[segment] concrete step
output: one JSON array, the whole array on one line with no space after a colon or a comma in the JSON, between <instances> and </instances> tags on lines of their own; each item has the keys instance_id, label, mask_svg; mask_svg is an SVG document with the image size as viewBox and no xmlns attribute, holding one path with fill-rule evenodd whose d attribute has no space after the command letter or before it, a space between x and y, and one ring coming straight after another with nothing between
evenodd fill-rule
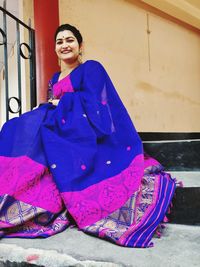
<instances>
[{"instance_id":1,"label":"concrete step","mask_svg":"<svg viewBox=\"0 0 200 267\"><path fill-rule=\"evenodd\" d=\"M154 158L158 160L167 170L172 171L200 171L200 139L193 139L191 140L171 140L149 141L143 141L144 147L145 152L150 155Z\"/></svg>"},{"instance_id":2,"label":"concrete step","mask_svg":"<svg viewBox=\"0 0 200 267\"><path fill-rule=\"evenodd\" d=\"M188 187L184 188L178 188L176 189L176 193L172 201L173 205L171 208L170 214L167 216L169 219L171 223L182 224L195 225L199 225L200 227L200 187Z\"/></svg>"},{"instance_id":3,"label":"concrete step","mask_svg":"<svg viewBox=\"0 0 200 267\"><path fill-rule=\"evenodd\" d=\"M167 216L171 223L190 225L200 225L200 172L170 172L171 176L177 179L177 181L181 181L183 183L183 187L179 187L176 189L176 193L173 199L173 205L171 208L170 214Z\"/></svg>"},{"instance_id":4,"label":"concrete step","mask_svg":"<svg viewBox=\"0 0 200 267\"><path fill-rule=\"evenodd\" d=\"M166 171L170 173L172 177L177 179L177 181L182 181L184 187L200 187L200 171Z\"/></svg>"},{"instance_id":5,"label":"concrete step","mask_svg":"<svg viewBox=\"0 0 200 267\"><path fill-rule=\"evenodd\" d=\"M165 170L171 173L172 177L176 177L177 180L183 182L184 187L176 189L176 195L173 200L173 207L170 214L169 218L172 223L183 224L187 224L200 225L200 152L200 139L199 133L139 133L143 141L144 147L145 152L153 157L159 161L165 168Z\"/></svg>"},{"instance_id":6,"label":"concrete step","mask_svg":"<svg viewBox=\"0 0 200 267\"><path fill-rule=\"evenodd\" d=\"M162 266L173 267L188 267L199 266L200 258L199 248L200 248L200 226L190 226L169 224L164 230L163 236L161 239L155 238L153 239L154 247L146 249L124 248L85 234L79 231L75 228L67 230L55 236L45 239L2 239L0 242L0 258L1 264L11 264L9 265L0 265L2 267L6 266L13 267L27 267L31 263L38 266L53 267L81 266L88 267L120 267L124 266L129 267L158 267Z\"/></svg>"}]
</instances>

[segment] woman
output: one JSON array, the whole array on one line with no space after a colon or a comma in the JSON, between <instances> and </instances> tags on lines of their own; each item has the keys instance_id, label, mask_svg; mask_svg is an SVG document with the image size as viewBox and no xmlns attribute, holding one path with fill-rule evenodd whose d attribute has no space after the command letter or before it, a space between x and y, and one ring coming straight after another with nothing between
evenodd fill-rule
<instances>
[{"instance_id":1,"label":"woman","mask_svg":"<svg viewBox=\"0 0 200 267\"><path fill-rule=\"evenodd\" d=\"M82 36L76 28L68 24L59 26L55 34L55 48L58 58L63 62L63 71L54 75L49 85L49 102L36 109L6 123L1 131L0 142L0 179L2 186L0 190L0 227L2 237L46 237L62 231L71 224L76 224L82 231L111 241L119 245L131 247L152 247L151 239L164 219L175 190L175 183L168 174L163 172L160 164L155 160L149 157L144 157L142 143L125 108L122 103L107 73L100 63L90 60L82 64L79 60L82 48Z\"/></svg>"}]
</instances>

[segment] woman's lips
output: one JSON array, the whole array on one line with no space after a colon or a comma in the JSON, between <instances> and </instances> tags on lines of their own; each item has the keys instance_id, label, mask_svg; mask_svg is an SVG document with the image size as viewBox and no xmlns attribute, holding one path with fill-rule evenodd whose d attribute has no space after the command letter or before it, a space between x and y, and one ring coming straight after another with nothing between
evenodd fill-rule
<instances>
[{"instance_id":1,"label":"woman's lips","mask_svg":"<svg viewBox=\"0 0 200 267\"><path fill-rule=\"evenodd\" d=\"M73 52L70 50L62 50L61 53L67 54L68 53Z\"/></svg>"}]
</instances>

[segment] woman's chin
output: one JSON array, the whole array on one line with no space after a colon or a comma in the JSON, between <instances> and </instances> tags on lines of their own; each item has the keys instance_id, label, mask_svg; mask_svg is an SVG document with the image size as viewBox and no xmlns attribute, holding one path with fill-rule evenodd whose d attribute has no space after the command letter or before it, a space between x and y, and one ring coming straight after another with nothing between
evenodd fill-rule
<instances>
[{"instance_id":1,"label":"woman's chin","mask_svg":"<svg viewBox=\"0 0 200 267\"><path fill-rule=\"evenodd\" d=\"M63 62L67 64L76 62L78 59L77 57L65 57L61 59Z\"/></svg>"}]
</instances>

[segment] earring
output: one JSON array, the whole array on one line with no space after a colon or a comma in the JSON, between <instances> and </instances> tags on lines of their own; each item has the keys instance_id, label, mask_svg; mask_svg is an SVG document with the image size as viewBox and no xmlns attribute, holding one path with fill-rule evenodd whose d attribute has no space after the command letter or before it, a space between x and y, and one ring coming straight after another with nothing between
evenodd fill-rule
<instances>
[{"instance_id":1,"label":"earring","mask_svg":"<svg viewBox=\"0 0 200 267\"><path fill-rule=\"evenodd\" d=\"M58 64L59 68L61 65L61 60L62 59L58 58Z\"/></svg>"},{"instance_id":2,"label":"earring","mask_svg":"<svg viewBox=\"0 0 200 267\"><path fill-rule=\"evenodd\" d=\"M82 62L82 51L80 49L79 54L79 55L78 59L81 64Z\"/></svg>"}]
</instances>

